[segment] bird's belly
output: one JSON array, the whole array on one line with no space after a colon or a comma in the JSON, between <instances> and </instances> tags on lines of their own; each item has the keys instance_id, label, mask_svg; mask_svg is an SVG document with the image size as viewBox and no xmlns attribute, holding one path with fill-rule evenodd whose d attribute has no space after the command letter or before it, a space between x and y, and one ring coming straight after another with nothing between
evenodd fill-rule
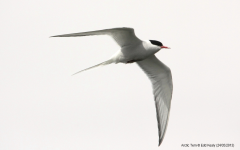
<instances>
[{"instance_id":1,"label":"bird's belly","mask_svg":"<svg viewBox=\"0 0 240 150\"><path fill-rule=\"evenodd\" d=\"M144 60L145 59L149 56L152 54L150 54L145 51L141 51L135 52L136 51L132 51L130 52L126 53L128 54L121 53L119 56L119 62L124 63L132 63L138 61Z\"/></svg>"},{"instance_id":2,"label":"bird's belly","mask_svg":"<svg viewBox=\"0 0 240 150\"><path fill-rule=\"evenodd\" d=\"M141 45L135 45L131 46L123 48L116 53L114 57L115 57L116 63L130 63L143 60L150 56L151 55L155 54L157 51L148 50L144 47Z\"/></svg>"}]
</instances>

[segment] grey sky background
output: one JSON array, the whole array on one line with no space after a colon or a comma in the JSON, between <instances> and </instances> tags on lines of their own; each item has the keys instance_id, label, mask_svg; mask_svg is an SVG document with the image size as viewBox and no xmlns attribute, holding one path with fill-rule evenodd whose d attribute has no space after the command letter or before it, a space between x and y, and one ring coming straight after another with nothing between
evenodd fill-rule
<instances>
[{"instance_id":1,"label":"grey sky background","mask_svg":"<svg viewBox=\"0 0 240 150\"><path fill-rule=\"evenodd\" d=\"M240 86L240 61L239 26L240 2L236 0L224 0L214 1L204 0L198 1L184 0L180 1L174 0L167 1L147 0L123 0L119 1L101 0L51 0L23 1L11 0L1 2L0 8L1 26L0 62L1 66L0 79L0 150L7 150L112 150L132 150L183 149L180 144L211 144L226 143L235 144L235 148L223 148L227 149L239 149L240 141L240 120L239 116L240 98L239 92ZM173 96L170 117L166 135L160 149L158 145L158 136L156 114L150 81L136 64L124 65L126 64L111 65L72 76L71 74L106 60L119 49L110 37L104 36L69 38L48 38L53 35L102 29L114 27L133 27L138 38L158 40L172 49L163 50L156 54L159 59L171 68L173 77ZM189 150L194 149L208 150L214 148L188 148Z\"/></svg>"}]
</instances>

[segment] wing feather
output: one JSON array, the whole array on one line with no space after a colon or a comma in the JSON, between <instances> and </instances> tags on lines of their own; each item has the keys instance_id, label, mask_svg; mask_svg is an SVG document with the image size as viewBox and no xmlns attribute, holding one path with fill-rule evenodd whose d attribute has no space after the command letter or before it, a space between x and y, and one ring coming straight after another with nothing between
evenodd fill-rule
<instances>
[{"instance_id":1,"label":"wing feather","mask_svg":"<svg viewBox=\"0 0 240 150\"><path fill-rule=\"evenodd\" d=\"M173 89L171 72L169 68L159 60L157 59L155 55L153 55L142 61L136 62L139 66L146 74L151 81L152 83L153 92L155 101L157 117L158 124L159 138L159 147L162 142L166 131L169 115Z\"/></svg>"},{"instance_id":2,"label":"wing feather","mask_svg":"<svg viewBox=\"0 0 240 150\"><path fill-rule=\"evenodd\" d=\"M75 33L67 34L52 36L53 37L70 37L83 36L100 35L107 35L111 36L120 47L122 47L139 43L141 40L137 38L134 32L134 29L130 28L113 28L111 29L106 29L93 31L85 32Z\"/></svg>"}]
</instances>

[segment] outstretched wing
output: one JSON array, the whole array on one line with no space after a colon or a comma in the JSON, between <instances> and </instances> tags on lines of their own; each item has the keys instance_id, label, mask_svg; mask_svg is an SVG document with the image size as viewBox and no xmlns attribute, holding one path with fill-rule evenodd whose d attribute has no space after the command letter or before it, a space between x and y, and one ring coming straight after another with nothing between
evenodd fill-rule
<instances>
[{"instance_id":1,"label":"outstretched wing","mask_svg":"<svg viewBox=\"0 0 240 150\"><path fill-rule=\"evenodd\" d=\"M158 125L159 137L159 147L162 142L166 131L169 115L171 102L172 96L173 85L172 84L172 77L170 69L159 60L157 59L155 55L153 55L142 61L138 61L137 63L140 67L146 74L151 81L152 82L153 92L154 95L156 108Z\"/></svg>"},{"instance_id":2,"label":"outstretched wing","mask_svg":"<svg viewBox=\"0 0 240 150\"><path fill-rule=\"evenodd\" d=\"M141 40L137 38L134 32L134 29L130 28L114 28L110 29L106 29L93 31L85 32L76 33L60 35L52 36L53 37L71 37L82 36L99 35L108 35L112 37L120 47L122 47L135 44L141 42Z\"/></svg>"}]
</instances>

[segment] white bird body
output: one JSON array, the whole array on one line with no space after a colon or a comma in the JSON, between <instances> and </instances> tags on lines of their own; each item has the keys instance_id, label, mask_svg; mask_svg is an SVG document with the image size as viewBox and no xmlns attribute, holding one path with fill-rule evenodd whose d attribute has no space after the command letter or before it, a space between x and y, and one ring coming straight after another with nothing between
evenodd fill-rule
<instances>
[{"instance_id":1,"label":"white bird body","mask_svg":"<svg viewBox=\"0 0 240 150\"><path fill-rule=\"evenodd\" d=\"M135 45L132 45L126 46L122 48L113 55L113 56L109 59L113 61L113 63L128 63L130 61L139 61L143 60L151 55L152 55L159 51L160 49L160 47L150 44L151 43L146 41L142 41Z\"/></svg>"},{"instance_id":2,"label":"white bird body","mask_svg":"<svg viewBox=\"0 0 240 150\"><path fill-rule=\"evenodd\" d=\"M96 67L113 63L117 64L118 63L132 63L136 62L140 68L144 71L152 83L154 97L156 108L158 125L159 137L159 147L162 142L166 131L168 121L173 89L172 82L172 77L170 69L159 60L158 60L154 54L163 48L169 48L162 45L162 43L154 40L144 41L141 40L136 37L133 28L111 28L113 29L108 29L93 31L77 33L60 35L54 36L52 37L73 37L78 36L101 35L107 35L111 36L120 47L120 50L115 53L110 59L104 62L89 68L83 70L76 73L78 73Z\"/></svg>"}]
</instances>

